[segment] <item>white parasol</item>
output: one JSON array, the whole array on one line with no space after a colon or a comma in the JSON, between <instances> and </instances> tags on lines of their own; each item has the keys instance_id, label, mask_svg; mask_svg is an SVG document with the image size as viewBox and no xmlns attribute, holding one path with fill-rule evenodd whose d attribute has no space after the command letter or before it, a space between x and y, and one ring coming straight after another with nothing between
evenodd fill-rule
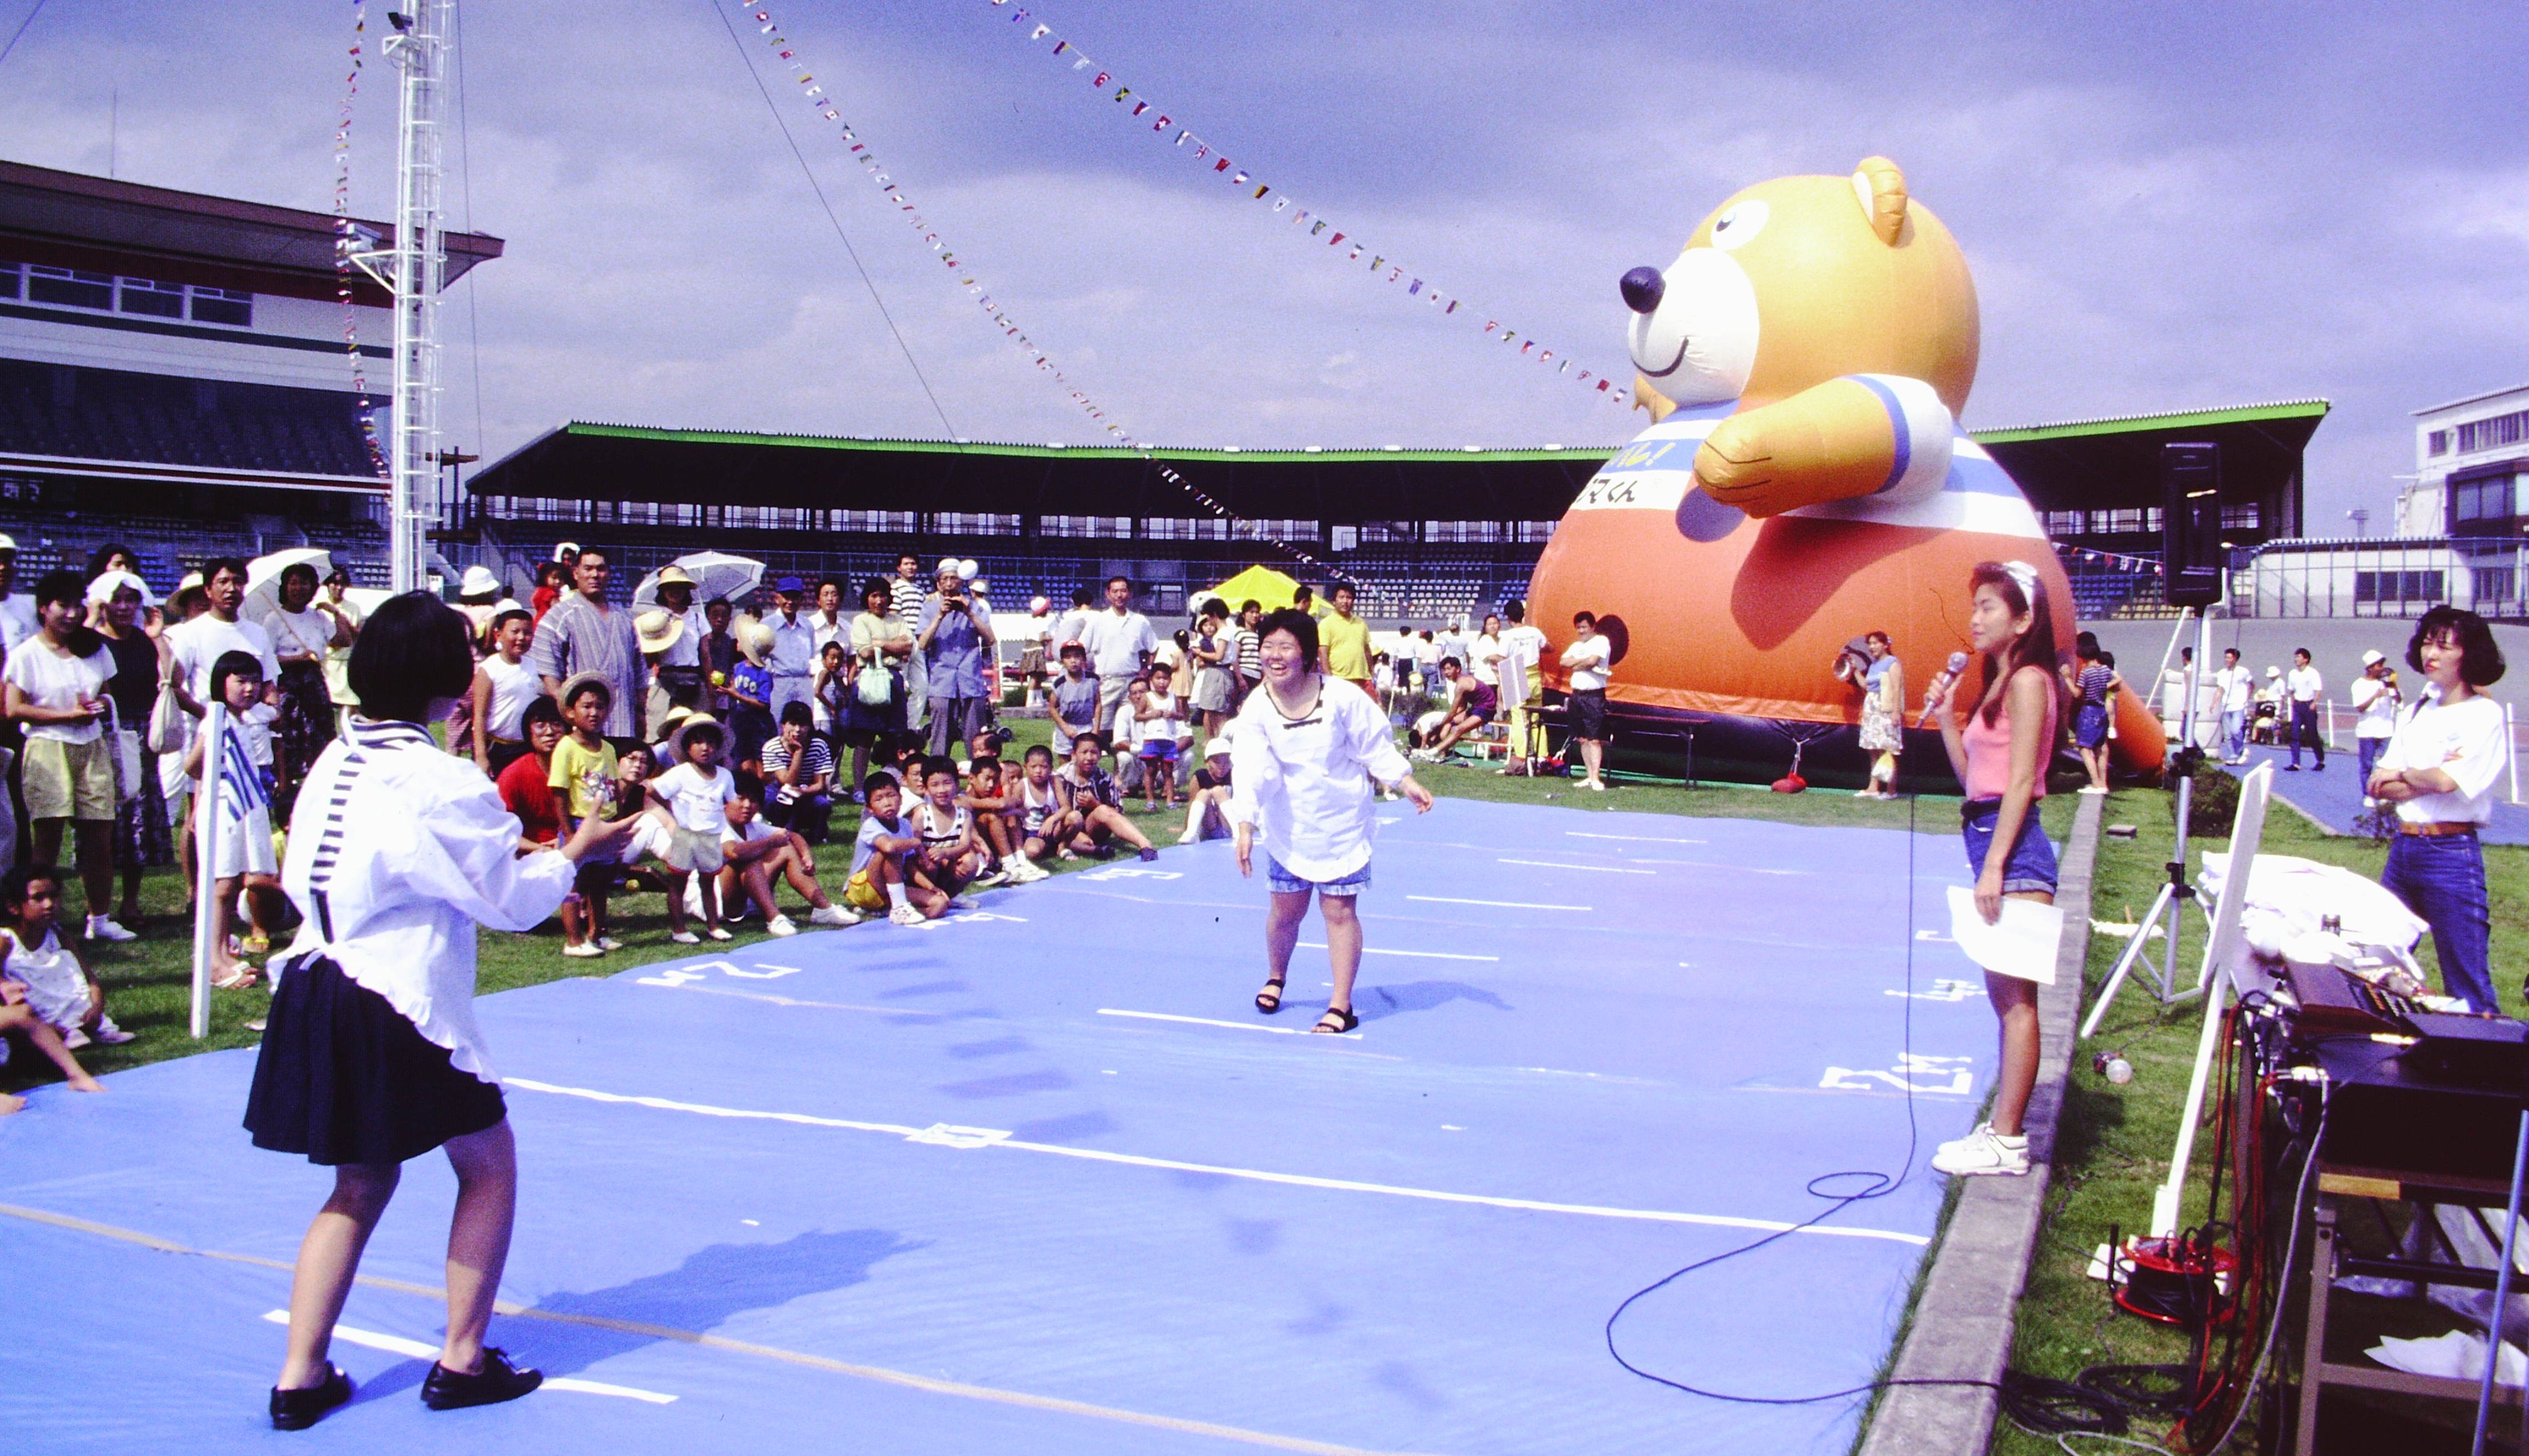
<instances>
[{"instance_id":1,"label":"white parasol","mask_svg":"<svg viewBox=\"0 0 2529 1456\"><path fill-rule=\"evenodd\" d=\"M698 607L715 599L726 599L736 607L758 588L766 568L763 562L723 552L707 551L680 556L672 562L697 582L694 601ZM658 574L655 570L644 577L632 595L635 606L656 605Z\"/></svg>"},{"instance_id":2,"label":"white parasol","mask_svg":"<svg viewBox=\"0 0 2529 1456\"><path fill-rule=\"evenodd\" d=\"M279 578L284 569L296 565L306 565L313 569L320 584L333 570L330 553L324 549L302 548L283 551L256 558L248 563L246 593L239 614L242 620L254 621L279 609Z\"/></svg>"}]
</instances>

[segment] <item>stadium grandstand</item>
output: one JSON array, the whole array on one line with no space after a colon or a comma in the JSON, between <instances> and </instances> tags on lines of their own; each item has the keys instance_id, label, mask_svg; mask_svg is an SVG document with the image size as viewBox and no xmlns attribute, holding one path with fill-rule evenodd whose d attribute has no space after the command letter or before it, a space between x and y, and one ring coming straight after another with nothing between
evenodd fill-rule
<instances>
[{"instance_id":1,"label":"stadium grandstand","mask_svg":"<svg viewBox=\"0 0 2529 1456\"><path fill-rule=\"evenodd\" d=\"M110 540L131 546L159 591L205 558L311 546L331 549L363 586L386 584L385 485L370 442L385 391L392 324L386 292L356 270L337 270L338 220L334 216L0 161L0 529L18 541L21 580L59 564L83 565L89 549ZM498 238L448 233L448 281L502 252ZM355 391L349 347L377 375L373 400ZM351 221L354 237L388 238L386 224Z\"/></svg>"},{"instance_id":2,"label":"stadium grandstand","mask_svg":"<svg viewBox=\"0 0 2529 1456\"><path fill-rule=\"evenodd\" d=\"M974 559L1004 609L1041 593L1065 604L1073 590L1118 573L1133 577L1144 609L1172 615L1191 609L1190 593L1261 561L1319 586L1350 579L1373 620L1438 622L1521 594L1552 526L1613 448L1448 451L1386 449L1264 451L1103 448L770 435L573 423L555 429L471 477L447 557L497 563L513 585L526 581L558 534L620 553L619 583L701 544L765 561L772 572L855 579L891 568L899 553ZM1202 506L1189 485L1232 512L1226 518ZM1181 487L1158 473L1162 462L1184 479ZM1284 545L1325 565L1304 566Z\"/></svg>"}]
</instances>

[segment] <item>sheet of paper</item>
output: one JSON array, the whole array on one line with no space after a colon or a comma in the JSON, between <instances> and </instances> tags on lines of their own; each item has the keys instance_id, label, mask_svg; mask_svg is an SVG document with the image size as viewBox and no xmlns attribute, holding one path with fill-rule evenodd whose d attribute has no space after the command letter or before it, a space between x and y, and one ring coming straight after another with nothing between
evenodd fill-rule
<instances>
[{"instance_id":1,"label":"sheet of paper","mask_svg":"<svg viewBox=\"0 0 2529 1456\"><path fill-rule=\"evenodd\" d=\"M2064 913L2059 907L2027 900L2004 899L2000 922L1988 925L1976 909L1972 889L1955 886L1948 888L1953 939L1969 958L1989 972L2048 985L2054 984Z\"/></svg>"}]
</instances>

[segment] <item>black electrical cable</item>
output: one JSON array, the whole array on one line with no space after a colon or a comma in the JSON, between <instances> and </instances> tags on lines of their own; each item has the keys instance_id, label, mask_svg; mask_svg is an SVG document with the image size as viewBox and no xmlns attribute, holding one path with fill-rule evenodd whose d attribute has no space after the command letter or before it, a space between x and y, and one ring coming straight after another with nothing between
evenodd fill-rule
<instances>
[{"instance_id":1,"label":"black electrical cable","mask_svg":"<svg viewBox=\"0 0 2529 1456\"><path fill-rule=\"evenodd\" d=\"M780 107L758 72L751 54L734 27L726 6L706 0L714 14L722 21L749 76L757 87L840 242L918 382L953 443L960 438L854 247L835 211L782 115Z\"/></svg>"},{"instance_id":2,"label":"black electrical cable","mask_svg":"<svg viewBox=\"0 0 2529 1456\"><path fill-rule=\"evenodd\" d=\"M44 8L48 0L37 0L4 46L0 44L0 62L5 62L25 33Z\"/></svg>"},{"instance_id":3,"label":"black electrical cable","mask_svg":"<svg viewBox=\"0 0 2529 1456\"><path fill-rule=\"evenodd\" d=\"M1799 1223L1683 1267L1628 1296L1607 1319L1603 1332L1609 1356L1632 1375L1682 1392L1734 1404L1788 1406L1812 1404L1900 1387L1947 1387L1994 1389L2002 1414L2023 1429L2041 1434L2085 1433L2124 1436L2133 1415L2161 1414L2167 1402L2184 1395L2132 1395L2135 1371L2161 1373L2175 1384L2188 1375L2183 1367L2100 1367L2084 1372L2080 1381L2067 1381L2007 1369L2001 1379L1890 1377L1811 1395L1756 1396L1706 1389L1641 1369L1626 1359L1615 1342L1616 1322L1638 1302L1688 1275L1756 1250L1820 1223L1856 1204L1892 1195L1908 1181L1920 1143L1910 1076L1905 1080L1910 1144L1897 1174L1858 1169L1822 1173L1803 1186L1811 1196L1833 1200L1827 1208ZM1909 807L1903 1065L1910 1065L1918 800L1910 796ZM1871 1180L1852 1193L1824 1192L1819 1185L1852 1177Z\"/></svg>"}]
</instances>

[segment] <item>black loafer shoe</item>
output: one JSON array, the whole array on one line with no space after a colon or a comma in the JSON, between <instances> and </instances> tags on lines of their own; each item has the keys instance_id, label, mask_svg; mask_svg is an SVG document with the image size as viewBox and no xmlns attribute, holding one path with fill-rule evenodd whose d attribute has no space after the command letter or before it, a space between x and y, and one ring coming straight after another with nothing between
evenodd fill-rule
<instances>
[{"instance_id":1,"label":"black loafer shoe","mask_svg":"<svg viewBox=\"0 0 2529 1456\"><path fill-rule=\"evenodd\" d=\"M277 1429L292 1430L307 1429L332 1410L348 1402L352 1393L352 1384L347 1375L329 1363L326 1378L315 1386L285 1390L275 1386L270 1392L269 1412L272 1426Z\"/></svg>"},{"instance_id":2,"label":"black loafer shoe","mask_svg":"<svg viewBox=\"0 0 2529 1456\"><path fill-rule=\"evenodd\" d=\"M537 1388L544 1378L540 1371L514 1369L502 1350L486 1347L479 1373L463 1375L435 1362L420 1390L421 1399L430 1409L441 1411L500 1403L519 1398Z\"/></svg>"}]
</instances>

